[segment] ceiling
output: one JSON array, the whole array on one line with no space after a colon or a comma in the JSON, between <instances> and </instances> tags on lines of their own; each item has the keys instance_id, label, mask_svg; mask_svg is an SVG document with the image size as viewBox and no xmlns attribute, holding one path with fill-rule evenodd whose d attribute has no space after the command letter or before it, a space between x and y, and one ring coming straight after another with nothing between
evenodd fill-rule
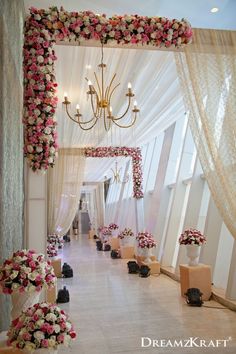
<instances>
[{"instance_id":1,"label":"ceiling","mask_svg":"<svg viewBox=\"0 0 236 354\"><path fill-rule=\"evenodd\" d=\"M104 146L114 145L119 146L141 146L162 132L185 113L185 111L175 67L174 54L170 52L152 50L109 48L104 48L104 61L107 65L106 79L111 79L113 73L117 73L117 81L121 83L112 103L113 112L119 114L125 109L127 83L131 81L140 110L140 114L134 128L126 129L112 129L111 133L103 136L98 136L97 130L82 132L78 126L67 118L62 106L63 95L66 90L72 103L71 107L74 112L76 103L80 104L82 114L85 119L91 118L91 111L86 98L87 84L85 80L85 75L94 82L93 73L97 69L101 56L101 49L85 47L57 45L55 49L58 59L56 63L56 78L58 85L58 93L59 101L56 116L58 122L59 144L65 147L74 147L99 145ZM146 1L140 0L131 1L125 0L120 0L115 3L107 0L98 1L72 0L24 0L26 9L32 6L40 8L47 8L51 5L62 6L68 11L77 10L91 10L97 13L115 14L135 13L148 16L161 15L172 18L185 18L189 20L193 27L207 27L227 29L236 29L236 0L199 0L195 1L153 0ZM87 158L86 165L85 181L102 181L105 175L109 176L110 168L115 164L113 159L103 159ZM219 7L220 12L213 14L209 11L213 7ZM91 69L87 69L87 65L91 65Z\"/></svg>"}]
</instances>

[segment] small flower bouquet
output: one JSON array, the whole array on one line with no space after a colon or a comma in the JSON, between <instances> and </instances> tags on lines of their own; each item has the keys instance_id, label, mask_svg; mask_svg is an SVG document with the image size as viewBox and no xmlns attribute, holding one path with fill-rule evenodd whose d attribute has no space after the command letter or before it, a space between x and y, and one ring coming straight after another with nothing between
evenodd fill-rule
<instances>
[{"instance_id":1,"label":"small flower bouquet","mask_svg":"<svg viewBox=\"0 0 236 354\"><path fill-rule=\"evenodd\" d=\"M6 259L1 267L0 265L0 285L4 294L12 294L14 290L14 292L29 292L40 291L45 286L50 287L54 286L56 278L54 272L53 268L50 261L46 261L43 254L38 254L32 250L27 250L23 249L18 251L13 254L12 258Z\"/></svg>"},{"instance_id":2,"label":"small flower bouquet","mask_svg":"<svg viewBox=\"0 0 236 354\"><path fill-rule=\"evenodd\" d=\"M115 230L116 230L120 227L118 225L114 223L110 223L108 227L110 231Z\"/></svg>"},{"instance_id":3,"label":"small flower bouquet","mask_svg":"<svg viewBox=\"0 0 236 354\"><path fill-rule=\"evenodd\" d=\"M119 233L118 238L120 239L124 239L126 237L133 237L134 235L133 231L129 228L125 228L122 232Z\"/></svg>"},{"instance_id":4,"label":"small flower bouquet","mask_svg":"<svg viewBox=\"0 0 236 354\"><path fill-rule=\"evenodd\" d=\"M138 241L138 247L143 249L144 248L152 248L156 247L156 242L152 234L148 232L139 232L136 238Z\"/></svg>"},{"instance_id":5,"label":"small flower bouquet","mask_svg":"<svg viewBox=\"0 0 236 354\"><path fill-rule=\"evenodd\" d=\"M199 245L199 246L206 243L206 237L198 230L191 228L186 230L180 235L179 240L179 244L182 245Z\"/></svg>"},{"instance_id":6,"label":"small flower bouquet","mask_svg":"<svg viewBox=\"0 0 236 354\"><path fill-rule=\"evenodd\" d=\"M50 245L47 245L47 253L48 257L55 257L59 254L58 253L56 246L52 244L48 244Z\"/></svg>"},{"instance_id":7,"label":"small flower bouquet","mask_svg":"<svg viewBox=\"0 0 236 354\"><path fill-rule=\"evenodd\" d=\"M109 227L105 226L100 230L102 231L100 231L103 236L111 236L111 229L110 231Z\"/></svg>"},{"instance_id":8,"label":"small flower bouquet","mask_svg":"<svg viewBox=\"0 0 236 354\"><path fill-rule=\"evenodd\" d=\"M56 234L50 234L49 236L48 234L47 241L48 243L54 245L54 246L59 248L59 249L63 247L64 243L63 238Z\"/></svg>"},{"instance_id":9,"label":"small flower bouquet","mask_svg":"<svg viewBox=\"0 0 236 354\"><path fill-rule=\"evenodd\" d=\"M38 303L22 312L20 316L14 320L12 322L7 334L8 338L7 345L12 346L19 349L23 349L29 352L32 352L38 349L44 348L49 349L56 349L60 345L68 346L71 340L75 338L76 334L70 321L64 311L54 304L42 303Z\"/></svg>"}]
</instances>

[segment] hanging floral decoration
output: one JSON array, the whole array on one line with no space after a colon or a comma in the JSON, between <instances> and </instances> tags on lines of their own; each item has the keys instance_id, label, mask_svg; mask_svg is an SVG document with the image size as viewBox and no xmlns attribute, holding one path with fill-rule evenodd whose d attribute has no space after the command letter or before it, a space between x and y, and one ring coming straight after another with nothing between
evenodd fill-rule
<instances>
[{"instance_id":1,"label":"hanging floral decoration","mask_svg":"<svg viewBox=\"0 0 236 354\"><path fill-rule=\"evenodd\" d=\"M62 8L52 7L46 10L32 7L30 11L30 15L27 19L25 25L24 60L24 115L23 119L25 144L24 151L30 166L34 170L45 170L54 165L58 148L55 115L55 110L57 105L55 72L54 65L56 58L53 47L56 42L75 42L79 43L86 40L97 40L106 44L125 45L125 46L142 45L154 46L158 48L180 48L192 42L192 30L190 24L185 20L168 19L164 17L151 17L134 15L114 16L107 18L105 14L97 15L90 11L76 12L67 12Z\"/></svg>"},{"instance_id":2,"label":"hanging floral decoration","mask_svg":"<svg viewBox=\"0 0 236 354\"><path fill-rule=\"evenodd\" d=\"M130 157L132 158L133 180L133 197L139 199L139 198L143 198L142 183L142 157L141 150L140 148L122 147L102 147L94 148L90 147L85 149L85 156L88 157L99 157L103 158L104 157Z\"/></svg>"}]
</instances>

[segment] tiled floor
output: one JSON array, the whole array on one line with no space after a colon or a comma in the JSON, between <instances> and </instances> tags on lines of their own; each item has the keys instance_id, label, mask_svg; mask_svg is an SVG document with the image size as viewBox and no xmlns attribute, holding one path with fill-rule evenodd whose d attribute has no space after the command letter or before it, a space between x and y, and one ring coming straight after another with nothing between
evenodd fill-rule
<instances>
[{"instance_id":1,"label":"tiled floor","mask_svg":"<svg viewBox=\"0 0 236 354\"><path fill-rule=\"evenodd\" d=\"M85 236L79 236L77 240L72 240L70 244L66 244L62 253L63 260L70 264L74 271L74 277L70 279L59 279L58 288L66 285L70 292L71 302L60 306L69 313L79 335L70 348L65 351L75 354L111 354L115 353L132 354L152 354L156 353L173 354L227 353L236 354L236 313L226 309L193 308L186 305L184 299L180 297L179 284L164 275L141 278L137 275L129 275L127 271L126 260L114 260L110 258L110 252L96 251L95 241L89 240ZM173 346L175 339L179 341L188 339L192 337L200 337L195 342L198 346L200 338L204 340L206 345L212 344L210 348L194 346L190 348ZM167 339L171 340L167 347L141 347L141 337L148 337L153 340L165 340L167 346ZM215 339L224 340L229 338L233 338L227 342L225 348L222 341L217 349ZM222 306L212 301L204 304L211 306ZM145 339L144 345L148 344L149 340Z\"/></svg>"}]
</instances>

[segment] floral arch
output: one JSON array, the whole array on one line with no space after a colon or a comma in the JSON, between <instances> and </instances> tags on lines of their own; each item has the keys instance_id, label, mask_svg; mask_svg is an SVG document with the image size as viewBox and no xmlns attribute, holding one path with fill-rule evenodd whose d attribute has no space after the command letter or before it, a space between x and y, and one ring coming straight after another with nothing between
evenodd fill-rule
<instances>
[{"instance_id":1,"label":"floral arch","mask_svg":"<svg viewBox=\"0 0 236 354\"><path fill-rule=\"evenodd\" d=\"M56 94L57 86L54 68L55 56L54 45L59 42L68 42L81 43L82 41L93 40L99 41L105 44L111 44L133 47L139 45L151 46L157 48L181 48L192 41L192 30L190 24L185 20L179 21L175 19L170 20L164 17L151 17L132 15L106 17L106 15L95 15L92 11L76 12L67 12L62 7L59 11L56 7L52 7L47 10L31 8L30 15L27 19L25 25L24 60L24 115L23 120L24 128L24 154L33 170L46 170L54 165L58 149L55 114L58 99ZM134 172L134 166L141 166L140 160L135 159L134 155L141 156L138 149L120 148L120 154L132 155ZM140 199L142 192L138 187L134 194ZM87 153L94 153L97 149L87 149ZM113 148L106 148L108 153L114 153ZM135 185L139 185L136 180Z\"/></svg>"}]
</instances>

